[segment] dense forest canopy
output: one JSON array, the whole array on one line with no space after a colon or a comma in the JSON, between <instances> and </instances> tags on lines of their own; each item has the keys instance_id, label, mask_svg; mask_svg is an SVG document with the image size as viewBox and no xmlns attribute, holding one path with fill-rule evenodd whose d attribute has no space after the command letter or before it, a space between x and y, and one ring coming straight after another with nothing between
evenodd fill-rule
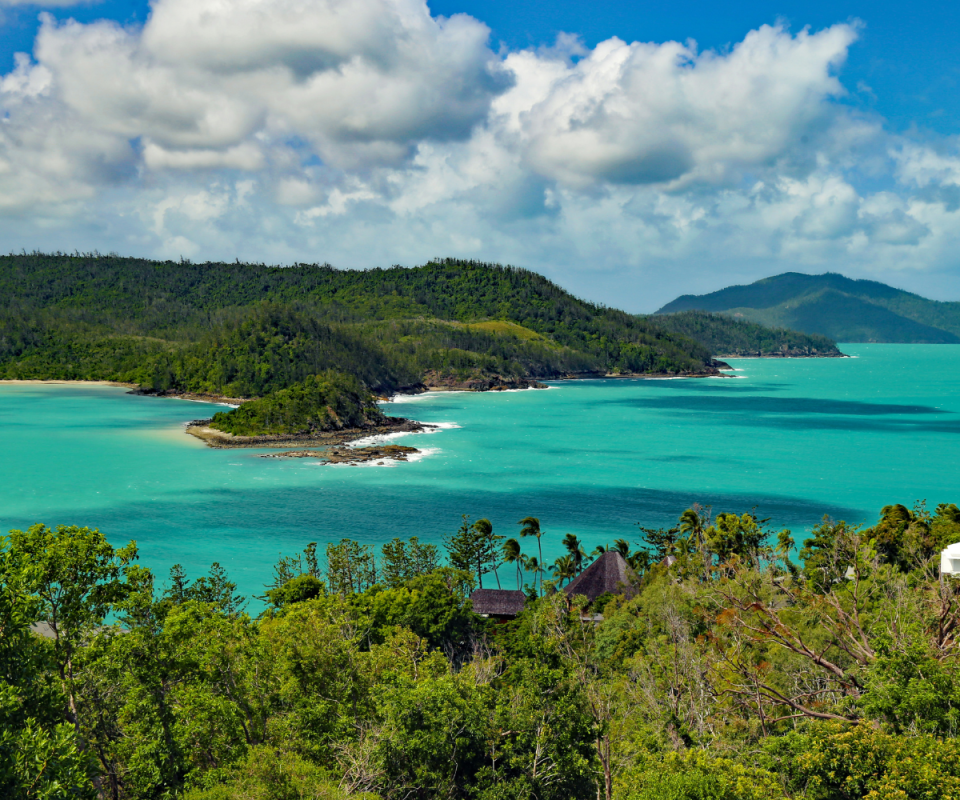
<instances>
[{"instance_id":1,"label":"dense forest canopy","mask_svg":"<svg viewBox=\"0 0 960 800\"><path fill-rule=\"evenodd\" d=\"M326 371L261 398L248 402L233 410L215 414L210 423L211 427L238 436L259 436L279 434L306 435L347 428L364 428L384 423L385 418L369 391L356 377L341 372Z\"/></svg>"},{"instance_id":2,"label":"dense forest canopy","mask_svg":"<svg viewBox=\"0 0 960 800\"><path fill-rule=\"evenodd\" d=\"M675 333L694 339L707 347L716 356L766 356L779 355L792 357L813 356L819 357L842 355L833 339L815 334L807 334L780 327L769 327L750 321L702 311L685 311L669 314L662 314L656 317L657 322Z\"/></svg>"},{"instance_id":3,"label":"dense forest canopy","mask_svg":"<svg viewBox=\"0 0 960 800\"><path fill-rule=\"evenodd\" d=\"M330 368L350 372L375 391L388 393L404 387L488 377L510 381L615 373L715 374L710 348L674 325L581 301L538 274L511 267L447 259L411 269L336 270L326 264L274 267L252 264L190 264L104 256L24 254L0 257L0 378L105 379L136 383L155 391L193 391L243 397L265 396ZM712 324L711 345L721 345L722 331Z\"/></svg>"},{"instance_id":4,"label":"dense forest canopy","mask_svg":"<svg viewBox=\"0 0 960 800\"><path fill-rule=\"evenodd\" d=\"M488 520L464 521L446 540L447 565L434 545L396 539L379 549L346 538L281 558L255 618L219 564L198 578L175 566L164 582L139 563L135 542L116 549L96 529L38 526L0 538L0 795L12 798L267 800L362 798L444 800L769 800L773 798L927 800L960 796L960 580L938 574L938 550L960 539L960 510L955 504L883 507L878 522L866 531L826 518L801 544L752 515L689 508L670 529L640 529L612 545L632 566L624 586L591 602L562 590L609 546L562 538L567 553L550 566L538 562L540 538L562 535L528 516L513 531L495 531ZM483 577L526 590L526 606L515 620L500 624L473 614L469 594Z\"/></svg>"}]
</instances>

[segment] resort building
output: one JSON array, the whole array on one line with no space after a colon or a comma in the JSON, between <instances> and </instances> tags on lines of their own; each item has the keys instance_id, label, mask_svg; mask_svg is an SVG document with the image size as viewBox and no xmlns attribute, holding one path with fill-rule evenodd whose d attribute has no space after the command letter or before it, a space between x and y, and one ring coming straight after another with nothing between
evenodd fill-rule
<instances>
[{"instance_id":1,"label":"resort building","mask_svg":"<svg viewBox=\"0 0 960 800\"><path fill-rule=\"evenodd\" d=\"M615 550L609 550L604 553L576 578L563 589L571 597L583 594L591 603L606 593L618 595L628 593L636 576L621 553Z\"/></svg>"},{"instance_id":2,"label":"resort building","mask_svg":"<svg viewBox=\"0 0 960 800\"><path fill-rule=\"evenodd\" d=\"M526 600L526 596L522 591L514 590L488 589L478 589L471 594L472 607L474 612L482 616L499 620L508 620L516 618L523 610Z\"/></svg>"}]
</instances>

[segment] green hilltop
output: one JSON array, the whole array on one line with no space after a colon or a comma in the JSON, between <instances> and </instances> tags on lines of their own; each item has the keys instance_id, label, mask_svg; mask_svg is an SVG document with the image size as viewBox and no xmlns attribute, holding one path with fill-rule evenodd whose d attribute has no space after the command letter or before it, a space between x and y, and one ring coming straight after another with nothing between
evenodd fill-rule
<instances>
[{"instance_id":1,"label":"green hilltop","mask_svg":"<svg viewBox=\"0 0 960 800\"><path fill-rule=\"evenodd\" d=\"M904 343L960 343L960 302L938 302L875 281L850 279L838 274L808 275L796 273L785 273L747 285L733 286L705 295L683 295L660 309L658 316L696 310L723 314L768 326L782 327L810 334L819 334L838 341Z\"/></svg>"},{"instance_id":2,"label":"green hilltop","mask_svg":"<svg viewBox=\"0 0 960 800\"><path fill-rule=\"evenodd\" d=\"M116 256L37 254L0 256L0 379L106 380L134 384L149 393L189 393L261 399L298 386L294 393L234 414L235 425L219 414L217 428L255 430L301 429L340 428L339 418L369 418L370 392L383 395L429 387L483 389L528 386L539 380L624 374L718 375L717 354L839 355L833 342L788 331L774 331L712 314L670 318L635 315L580 300L540 275L514 267L445 259L414 268L338 270L326 265L265 266L261 264L162 262ZM321 373L338 399L351 398L359 405L350 413L329 411L313 380ZM267 414L255 421L255 408Z\"/></svg>"},{"instance_id":3,"label":"green hilltop","mask_svg":"<svg viewBox=\"0 0 960 800\"><path fill-rule=\"evenodd\" d=\"M449 260L411 269L337 270L324 264L275 267L251 264L197 264L148 261L110 256L36 255L0 257L0 296L7 298L0 314L0 377L12 378L103 379L137 383L151 390L204 392L240 397L260 397L330 368L351 372L378 393L435 383L475 381L479 387L525 380L614 373L715 374L710 351L698 342L672 332L652 320L579 300L538 274L511 267Z\"/></svg>"}]
</instances>

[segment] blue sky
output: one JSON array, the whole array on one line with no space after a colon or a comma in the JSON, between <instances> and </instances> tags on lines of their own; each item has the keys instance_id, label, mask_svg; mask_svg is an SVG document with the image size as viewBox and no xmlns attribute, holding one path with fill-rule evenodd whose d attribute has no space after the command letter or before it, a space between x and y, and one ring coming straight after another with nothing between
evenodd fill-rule
<instances>
[{"instance_id":1,"label":"blue sky","mask_svg":"<svg viewBox=\"0 0 960 800\"><path fill-rule=\"evenodd\" d=\"M819 29L840 21L859 20L864 27L843 71L843 82L852 93L847 102L878 112L895 131L917 127L948 135L960 132L960 58L957 35L960 30L960 2L920 2L909 7L886 0L851 2L742 2L730 4L685 0L667 3L602 2L589 3L578 0L468 0L444 0L428 4L435 14L447 16L466 12L490 26L494 43L517 49L552 44L559 32L578 33L589 47L615 35L627 41L696 40L700 48L723 48L740 40L752 28L782 20L795 30L808 25ZM5 25L0 50L3 67L10 69L15 51L30 51L39 25L37 17L41 9L61 19L72 18L86 22L105 18L132 25L143 24L149 12L149 3L124 0L106 0L63 8L26 4L4 8Z\"/></svg>"},{"instance_id":2,"label":"blue sky","mask_svg":"<svg viewBox=\"0 0 960 800\"><path fill-rule=\"evenodd\" d=\"M960 123L960 4L824 3L664 3L502 2L387 0L239 0L207 26L198 15L210 0L96 3L47 7L0 0L0 113L0 249L91 249L170 258L328 261L344 268L418 262L445 254L516 263L545 273L584 296L646 312L682 292L706 291L791 269L875 278L941 299L960 299L960 151L957 134Z\"/></svg>"}]
</instances>

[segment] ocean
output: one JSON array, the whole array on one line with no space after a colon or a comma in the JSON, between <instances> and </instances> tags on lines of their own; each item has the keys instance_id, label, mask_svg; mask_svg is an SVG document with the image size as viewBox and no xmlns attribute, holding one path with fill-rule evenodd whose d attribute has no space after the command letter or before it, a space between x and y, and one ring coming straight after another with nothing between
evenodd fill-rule
<instances>
[{"instance_id":1,"label":"ocean","mask_svg":"<svg viewBox=\"0 0 960 800\"><path fill-rule=\"evenodd\" d=\"M960 502L960 345L846 345L844 359L736 359L734 377L660 380L619 379L559 382L544 390L495 393L431 393L385 403L386 413L444 424L439 433L407 435L399 441L424 451L415 461L378 466L323 465L308 459L261 459L254 450L212 450L183 432L184 423L220 409L188 401L134 396L121 388L95 385L0 384L0 531L42 523L97 526L115 546L136 539L143 564L156 570L161 585L171 565L181 563L190 577L200 577L214 561L221 563L244 595L261 595L279 555L293 555L312 541L322 544L348 537L370 545L414 535L437 544L460 525L461 515L490 518L497 533L515 537L521 517L540 517L547 561L562 553L561 538L571 531L590 549L622 537L638 544L643 527L669 526L694 502L720 511L755 511L774 530L789 527L798 541L824 516L871 525L885 504ZM515 571L500 570L504 588L514 588Z\"/></svg>"}]
</instances>

